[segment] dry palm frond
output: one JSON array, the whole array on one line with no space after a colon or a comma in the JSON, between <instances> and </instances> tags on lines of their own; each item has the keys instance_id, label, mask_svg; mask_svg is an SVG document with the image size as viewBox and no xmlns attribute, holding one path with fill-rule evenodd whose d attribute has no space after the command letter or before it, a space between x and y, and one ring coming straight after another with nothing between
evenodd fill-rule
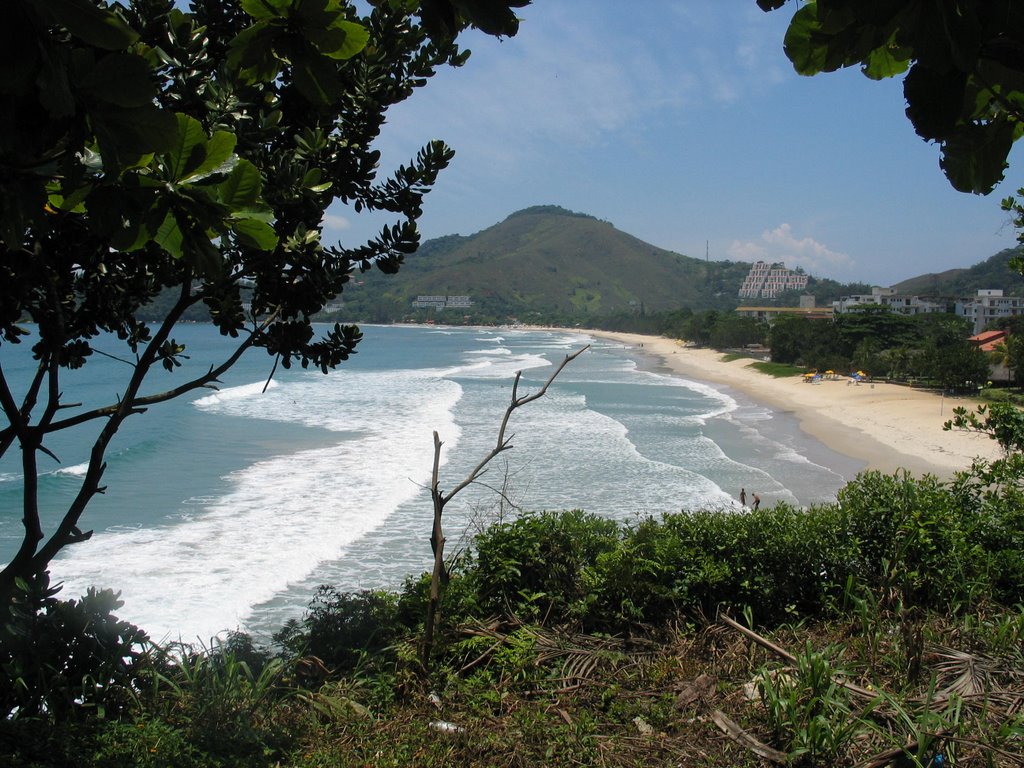
<instances>
[{"instance_id":1,"label":"dry palm frond","mask_svg":"<svg viewBox=\"0 0 1024 768\"><path fill-rule=\"evenodd\" d=\"M998 661L986 656L941 646L931 646L928 655L938 658L934 668L937 675L941 693L968 696L991 691L993 687L993 674L998 672Z\"/></svg>"},{"instance_id":2,"label":"dry palm frond","mask_svg":"<svg viewBox=\"0 0 1024 768\"><path fill-rule=\"evenodd\" d=\"M661 647L652 641L634 637L628 641L615 637L559 632L542 627L520 625L511 630L520 634L526 633L533 639L536 650L536 665L541 666L563 659L559 675L562 683L585 683L591 681L600 669L612 665L616 667L634 664L642 657L657 653ZM510 638L511 632L503 632L502 625L496 622L471 624L462 628L463 634L490 639L494 641L490 647L463 668L463 672L477 665L495 653Z\"/></svg>"}]
</instances>

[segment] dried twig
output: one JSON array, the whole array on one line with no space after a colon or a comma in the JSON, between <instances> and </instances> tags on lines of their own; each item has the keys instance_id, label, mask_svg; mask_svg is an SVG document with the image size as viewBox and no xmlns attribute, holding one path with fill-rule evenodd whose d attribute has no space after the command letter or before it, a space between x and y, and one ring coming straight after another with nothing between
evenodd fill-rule
<instances>
[{"instance_id":1,"label":"dried twig","mask_svg":"<svg viewBox=\"0 0 1024 768\"><path fill-rule=\"evenodd\" d=\"M773 762L783 764L788 762L788 754L770 747L757 739L729 718L721 710L715 709L712 714L712 720L725 734L741 745L763 758Z\"/></svg>"},{"instance_id":2,"label":"dried twig","mask_svg":"<svg viewBox=\"0 0 1024 768\"><path fill-rule=\"evenodd\" d=\"M447 576L444 565L444 549L445 539L442 526L443 508L462 490L477 480L494 458L511 447L512 434L506 437L506 432L511 415L518 408L542 397L565 366L584 352L590 345L585 346L564 358L540 389L530 395L518 396L518 386L523 372L517 372L514 379L510 404L506 409L499 429L495 447L488 452L463 480L447 493L442 492L439 486L440 457L442 442L437 432L433 432L434 456L430 490L434 510L431 543L434 555L434 562L421 657L424 667L429 666L429 659L432 652L437 613L440 603L441 583Z\"/></svg>"}]
</instances>

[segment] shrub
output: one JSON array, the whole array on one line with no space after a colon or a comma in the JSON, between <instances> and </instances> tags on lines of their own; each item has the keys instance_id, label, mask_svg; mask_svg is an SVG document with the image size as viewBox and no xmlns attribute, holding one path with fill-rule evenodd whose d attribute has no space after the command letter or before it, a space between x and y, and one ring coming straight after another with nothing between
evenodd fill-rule
<instances>
[{"instance_id":1,"label":"shrub","mask_svg":"<svg viewBox=\"0 0 1024 768\"><path fill-rule=\"evenodd\" d=\"M527 514L511 522L492 526L475 539L473 557L466 570L482 611L541 621L548 615L563 618L580 614L588 590L583 578L583 569L616 547L620 526L614 521L574 509L568 512Z\"/></svg>"},{"instance_id":2,"label":"shrub","mask_svg":"<svg viewBox=\"0 0 1024 768\"><path fill-rule=\"evenodd\" d=\"M912 478L905 472L888 475L867 471L841 490L837 499L845 514L849 535L860 543L860 560L857 574L862 582L885 590L894 589L906 606L937 606L970 599L974 590L986 579L987 556L977 537L980 521L976 508L962 506L960 497L934 476Z\"/></svg>"},{"instance_id":3,"label":"shrub","mask_svg":"<svg viewBox=\"0 0 1024 768\"><path fill-rule=\"evenodd\" d=\"M102 716L123 713L130 707L148 661L148 637L139 628L114 616L112 612L123 605L116 592L91 588L78 600L63 601L56 598L61 586L50 587L48 574L44 572L30 581L19 580L18 590L0 629L0 719L11 717L38 717L54 721L68 720L91 714Z\"/></svg>"},{"instance_id":4,"label":"shrub","mask_svg":"<svg viewBox=\"0 0 1024 768\"><path fill-rule=\"evenodd\" d=\"M340 671L352 671L366 655L385 657L384 651L403 635L406 629L399 614L399 602L396 594L383 590L364 590L357 592L340 592L332 586L323 585L319 587L298 632L299 643L294 636L288 641L293 651L301 644L305 653L319 658L327 667Z\"/></svg>"}]
</instances>

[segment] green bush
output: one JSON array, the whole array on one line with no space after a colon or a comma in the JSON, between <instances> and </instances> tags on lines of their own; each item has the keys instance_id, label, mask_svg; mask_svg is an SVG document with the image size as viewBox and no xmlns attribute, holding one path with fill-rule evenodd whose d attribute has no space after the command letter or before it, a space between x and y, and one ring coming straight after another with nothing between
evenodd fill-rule
<instances>
[{"instance_id":1,"label":"green bush","mask_svg":"<svg viewBox=\"0 0 1024 768\"><path fill-rule=\"evenodd\" d=\"M205 756L200 764L223 766L258 765L284 753L299 735L289 704L293 692L286 682L288 666L284 660L257 654L260 670L255 674L241 656L236 656L232 648L240 645L236 637L231 644L217 644L210 648L199 648L183 645L164 648L163 671L156 676L147 700L146 711L177 732L183 733L188 743Z\"/></svg>"},{"instance_id":2,"label":"green bush","mask_svg":"<svg viewBox=\"0 0 1024 768\"><path fill-rule=\"evenodd\" d=\"M0 719L37 717L52 721L64 721L92 715L114 716L128 710L141 683L141 676L148 666L148 637L139 628L114 616L112 612L123 605L115 592L91 588L81 599L65 601L56 598L61 586L50 587L48 574L44 572L31 581L19 581L19 588L0 627Z\"/></svg>"},{"instance_id":3,"label":"green bush","mask_svg":"<svg viewBox=\"0 0 1024 768\"><path fill-rule=\"evenodd\" d=\"M332 586L322 585L318 589L300 626L290 625L285 633L274 638L286 644L291 652L297 655L307 654L317 657L330 669L340 672L353 671L366 656L385 657L384 651L404 635L407 628L400 613L398 595L384 590L364 590L357 592L340 592Z\"/></svg>"},{"instance_id":4,"label":"green bush","mask_svg":"<svg viewBox=\"0 0 1024 768\"><path fill-rule=\"evenodd\" d=\"M738 610L751 605L759 622L774 623L793 617L821 614L841 593L855 550L839 526L835 508L829 506L805 510L780 505L747 514L710 510L666 515L662 520L647 519L626 532L618 548L601 556L593 568L590 585L595 595L595 610L589 622L619 632L632 623L662 624L681 612L713 616L721 607Z\"/></svg>"},{"instance_id":5,"label":"green bush","mask_svg":"<svg viewBox=\"0 0 1024 768\"><path fill-rule=\"evenodd\" d=\"M583 612L588 590L583 577L584 568L615 547L619 531L618 522L576 510L562 513L545 512L525 515L513 521L492 526L476 538L466 575L476 595L476 601L483 612L517 616L523 619L542 621L548 616L560 621Z\"/></svg>"},{"instance_id":6,"label":"green bush","mask_svg":"<svg viewBox=\"0 0 1024 768\"><path fill-rule=\"evenodd\" d=\"M986 590L988 557L978 536L980 520L976 509L965 508L960 497L934 476L914 478L905 473L886 475L876 472L865 472L841 490L836 498L846 516L849 535L861 545L857 576L862 582L883 590L894 589L906 606L937 606L972 600L976 589Z\"/></svg>"}]
</instances>

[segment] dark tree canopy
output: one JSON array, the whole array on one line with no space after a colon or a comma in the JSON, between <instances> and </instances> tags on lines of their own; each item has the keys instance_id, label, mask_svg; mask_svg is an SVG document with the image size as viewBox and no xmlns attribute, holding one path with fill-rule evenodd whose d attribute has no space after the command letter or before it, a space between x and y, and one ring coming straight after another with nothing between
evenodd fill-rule
<instances>
[{"instance_id":1,"label":"dark tree canopy","mask_svg":"<svg viewBox=\"0 0 1024 768\"><path fill-rule=\"evenodd\" d=\"M388 178L378 178L379 151L372 149L389 107L407 98L443 65L460 66L469 58L455 40L470 25L494 35L515 35L518 23L513 10L529 0L372 0L364 18L349 0L195 0L186 13L169 0L132 0L127 6L96 0L7 0L0 32L0 313L0 345L20 342L26 321L35 324L36 375L25 391L14 391L0 366L0 405L8 423L0 432L0 455L18 445L25 479L23 545L0 575L0 595L8 594L16 578L40 573L63 546L89 538L78 522L90 498L101 489L104 450L126 417L217 380L248 347L261 347L286 367L294 362L328 371L349 357L361 335L356 327L339 325L316 339L309 319L340 293L353 270L395 271L420 242L416 226L424 197L454 153L434 140ZM93 421L98 433L80 493L54 531L42 531L36 482L39 457L53 432ZM203 303L223 335L238 338L234 352L212 370L191 373L164 391L141 396L142 383L155 365L173 371L185 361L185 348L172 337L175 324L189 308ZM83 411L61 389L62 372L87 364L99 335L114 335L123 342L126 374L106 406ZM395 220L369 242L351 245L322 243L321 224L326 208L337 199L361 210L388 211ZM146 304L170 289L176 299L160 322L141 321Z\"/></svg>"},{"instance_id":2,"label":"dark tree canopy","mask_svg":"<svg viewBox=\"0 0 1024 768\"><path fill-rule=\"evenodd\" d=\"M877 79L903 74L907 116L922 139L940 144L942 170L956 190L987 194L1002 180L1009 150L1024 131L1024 4L1014 0L809 0L796 11L785 38L785 51L799 74L812 75L858 65L867 77ZM787 0L756 0L765 11L781 8Z\"/></svg>"}]
</instances>

